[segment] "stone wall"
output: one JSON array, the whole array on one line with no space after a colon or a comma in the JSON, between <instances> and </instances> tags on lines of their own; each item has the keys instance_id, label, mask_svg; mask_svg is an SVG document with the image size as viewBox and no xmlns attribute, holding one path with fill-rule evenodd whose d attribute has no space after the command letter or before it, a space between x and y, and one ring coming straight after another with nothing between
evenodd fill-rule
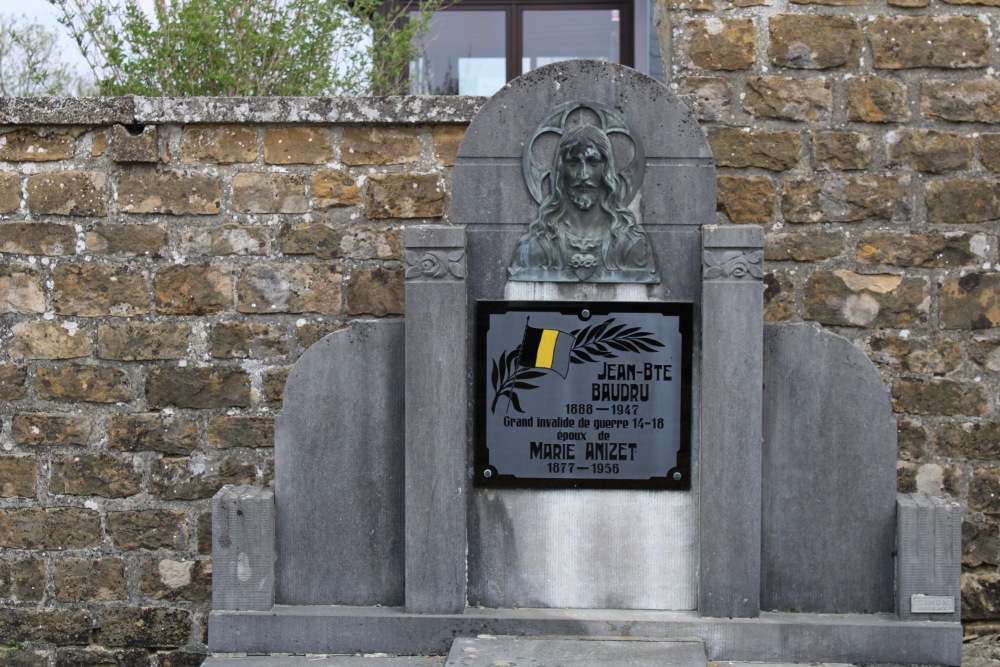
<instances>
[{"instance_id":1,"label":"stone wall","mask_svg":"<svg viewBox=\"0 0 1000 667\"><path fill-rule=\"evenodd\" d=\"M462 132L482 101L470 98L165 100L118 98L94 100L0 101L0 638L26 647L0 656L0 665L195 665L202 659L210 594L210 496L226 483L271 482L273 421L288 368L310 344L354 318L403 314L401 226L448 219L451 162ZM766 319L818 321L852 340L877 363L892 397L900 429L899 490L953 495L965 504L963 618L971 631L1000 627L1000 281L997 222L1000 217L1000 99L997 2L829 0L813 4L666 0L657 13L664 54L677 89L698 111L718 161L719 223L762 223L767 229Z\"/></svg>"}]
</instances>

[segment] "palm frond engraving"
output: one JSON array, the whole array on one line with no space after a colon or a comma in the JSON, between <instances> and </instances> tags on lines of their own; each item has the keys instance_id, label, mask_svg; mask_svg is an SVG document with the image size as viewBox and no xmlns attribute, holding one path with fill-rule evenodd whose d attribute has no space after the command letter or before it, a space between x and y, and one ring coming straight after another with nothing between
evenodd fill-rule
<instances>
[{"instance_id":1,"label":"palm frond engraving","mask_svg":"<svg viewBox=\"0 0 1000 667\"><path fill-rule=\"evenodd\" d=\"M518 346L511 351L501 353L499 359L492 360L491 383L495 394L491 406L491 412L495 413L498 401L503 396L508 397L510 405L518 412L523 413L516 390L528 390L537 388L537 385L527 381L543 376L546 372L530 368L521 368L518 363L522 347Z\"/></svg>"}]
</instances>

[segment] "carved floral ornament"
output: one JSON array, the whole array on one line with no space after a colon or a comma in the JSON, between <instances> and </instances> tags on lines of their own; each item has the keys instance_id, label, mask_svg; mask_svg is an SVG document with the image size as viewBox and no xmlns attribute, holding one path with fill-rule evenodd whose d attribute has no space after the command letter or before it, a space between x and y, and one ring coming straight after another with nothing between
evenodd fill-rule
<instances>
[{"instance_id":1,"label":"carved floral ornament","mask_svg":"<svg viewBox=\"0 0 1000 667\"><path fill-rule=\"evenodd\" d=\"M441 280L462 280L466 277L465 256L465 251L460 249L423 249L416 251L405 251L405 258L406 264L405 279L410 280L418 279Z\"/></svg>"},{"instance_id":2,"label":"carved floral ornament","mask_svg":"<svg viewBox=\"0 0 1000 667\"><path fill-rule=\"evenodd\" d=\"M720 250L716 251L704 251L704 280L762 280L764 275L763 264L763 251L727 250Z\"/></svg>"}]
</instances>

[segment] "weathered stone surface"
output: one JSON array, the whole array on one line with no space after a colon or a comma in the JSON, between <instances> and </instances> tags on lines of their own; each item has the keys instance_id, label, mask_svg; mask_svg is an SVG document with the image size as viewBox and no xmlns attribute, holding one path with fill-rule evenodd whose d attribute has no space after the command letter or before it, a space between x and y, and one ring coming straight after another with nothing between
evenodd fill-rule
<instances>
[{"instance_id":1,"label":"weathered stone surface","mask_svg":"<svg viewBox=\"0 0 1000 667\"><path fill-rule=\"evenodd\" d=\"M237 295L237 310L246 313L293 313L314 312L326 314L339 314L342 309L341 282L343 278L336 264L284 264L270 263L243 266L239 275Z\"/></svg>"},{"instance_id":2,"label":"weathered stone surface","mask_svg":"<svg viewBox=\"0 0 1000 667\"><path fill-rule=\"evenodd\" d=\"M176 647L189 643L192 623L188 610L161 608L110 608L101 611L101 641L106 646L116 646L162 648Z\"/></svg>"},{"instance_id":3,"label":"weathered stone surface","mask_svg":"<svg viewBox=\"0 0 1000 667\"><path fill-rule=\"evenodd\" d=\"M969 490L968 507L970 511L980 511L986 514L996 515L1000 513L1000 469L992 468L978 468L973 470L969 483Z\"/></svg>"},{"instance_id":4,"label":"weathered stone surface","mask_svg":"<svg viewBox=\"0 0 1000 667\"><path fill-rule=\"evenodd\" d=\"M712 77L684 77L679 80L677 93L694 112L699 120L712 122L725 121L730 118L730 90L728 81L724 78Z\"/></svg>"},{"instance_id":5,"label":"weathered stone surface","mask_svg":"<svg viewBox=\"0 0 1000 667\"><path fill-rule=\"evenodd\" d=\"M76 141L79 131L56 130L24 127L0 133L0 161L19 162L42 162L62 160L73 158L75 151Z\"/></svg>"},{"instance_id":6,"label":"weathered stone surface","mask_svg":"<svg viewBox=\"0 0 1000 667\"><path fill-rule=\"evenodd\" d=\"M987 518L981 521L966 519L962 526L962 561L963 565L974 567L985 565L991 565L996 566L1000 560L1000 524Z\"/></svg>"},{"instance_id":7,"label":"weathered stone surface","mask_svg":"<svg viewBox=\"0 0 1000 667\"><path fill-rule=\"evenodd\" d=\"M256 477L256 469L253 463L240 460L232 455L218 460L207 460L200 458L167 458L154 460L151 465L150 492L165 500L195 500L211 498L219 489L228 484L243 485L252 483Z\"/></svg>"},{"instance_id":8,"label":"weathered stone surface","mask_svg":"<svg viewBox=\"0 0 1000 667\"><path fill-rule=\"evenodd\" d=\"M337 321L328 321L320 319L319 321L298 322L296 326L299 350L304 351L313 344L328 334L338 330L344 327L344 323Z\"/></svg>"},{"instance_id":9,"label":"weathered stone surface","mask_svg":"<svg viewBox=\"0 0 1000 667\"><path fill-rule=\"evenodd\" d=\"M989 170L995 172L1000 172L1000 134L982 134L980 137L980 159L984 167Z\"/></svg>"},{"instance_id":10,"label":"weathered stone surface","mask_svg":"<svg viewBox=\"0 0 1000 667\"><path fill-rule=\"evenodd\" d=\"M0 363L0 401L13 401L24 397L27 392L26 379L27 381L27 368L19 365Z\"/></svg>"},{"instance_id":11,"label":"weathered stone surface","mask_svg":"<svg viewBox=\"0 0 1000 667\"><path fill-rule=\"evenodd\" d=\"M14 456L7 455L0 459L0 497L17 497L34 498L36 491L37 465L34 457ZM4 588L0 586L0 592Z\"/></svg>"},{"instance_id":12,"label":"weathered stone surface","mask_svg":"<svg viewBox=\"0 0 1000 667\"><path fill-rule=\"evenodd\" d=\"M821 268L813 274L804 289L805 318L836 326L879 327L912 327L926 315L929 305L925 279L921 277L906 277L889 274L864 275L845 270L832 271Z\"/></svg>"},{"instance_id":13,"label":"weathered stone surface","mask_svg":"<svg viewBox=\"0 0 1000 667\"><path fill-rule=\"evenodd\" d=\"M991 371L1000 372L1000 339L975 337L969 342L969 352L970 358L985 369Z\"/></svg>"},{"instance_id":14,"label":"weathered stone surface","mask_svg":"<svg viewBox=\"0 0 1000 667\"><path fill-rule=\"evenodd\" d=\"M98 338L97 353L99 358L123 361L142 361L183 358L187 355L191 330L191 326L185 323L163 322L139 322L122 321L98 324Z\"/></svg>"},{"instance_id":15,"label":"weathered stone surface","mask_svg":"<svg viewBox=\"0 0 1000 667\"><path fill-rule=\"evenodd\" d=\"M819 261L842 254L846 245L846 239L843 233L835 231L821 230L817 231L780 233L770 233L765 236L765 261L801 261L812 262Z\"/></svg>"},{"instance_id":16,"label":"weathered stone surface","mask_svg":"<svg viewBox=\"0 0 1000 667\"><path fill-rule=\"evenodd\" d=\"M182 129L180 160L185 163L205 162L223 164L254 162L257 155L257 129L249 125L187 125Z\"/></svg>"},{"instance_id":17,"label":"weathered stone surface","mask_svg":"<svg viewBox=\"0 0 1000 667\"><path fill-rule=\"evenodd\" d=\"M929 80L922 82L920 89L921 93L920 103L921 111L924 115L956 122L973 122L996 123L1000 122L1000 82L993 79L974 79L970 80Z\"/></svg>"},{"instance_id":18,"label":"weathered stone surface","mask_svg":"<svg viewBox=\"0 0 1000 667\"><path fill-rule=\"evenodd\" d=\"M88 263L84 264L61 264L53 269L53 304L57 314L67 316L97 317L110 315L128 317L144 314L150 311L149 285L148 276L145 270L120 264L107 264Z\"/></svg>"},{"instance_id":19,"label":"weathered stone surface","mask_svg":"<svg viewBox=\"0 0 1000 667\"><path fill-rule=\"evenodd\" d=\"M21 182L20 175L15 172L4 172L0 171L0 213L11 213L17 210L20 205L22 197L21 190Z\"/></svg>"},{"instance_id":20,"label":"weathered stone surface","mask_svg":"<svg viewBox=\"0 0 1000 667\"><path fill-rule=\"evenodd\" d=\"M352 126L344 128L341 146L341 161L347 165L372 165L405 164L416 162L420 156L421 146L416 128L394 127L369 127Z\"/></svg>"},{"instance_id":21,"label":"weathered stone surface","mask_svg":"<svg viewBox=\"0 0 1000 667\"><path fill-rule=\"evenodd\" d=\"M288 367L274 368L264 372L262 378L262 388L264 401L267 405L276 408L282 407L284 389L287 378L292 367Z\"/></svg>"},{"instance_id":22,"label":"weathered stone surface","mask_svg":"<svg viewBox=\"0 0 1000 667\"><path fill-rule=\"evenodd\" d=\"M216 358L267 358L285 355L289 352L284 329L280 324L260 324L249 322L222 322L212 326L210 339L211 355Z\"/></svg>"},{"instance_id":23,"label":"weathered stone surface","mask_svg":"<svg viewBox=\"0 0 1000 667\"><path fill-rule=\"evenodd\" d=\"M145 392L149 406L154 409L169 407L204 409L236 407L247 407L250 403L250 377L243 369L231 367L206 367L202 368L182 367L157 367L151 369L148 375Z\"/></svg>"},{"instance_id":24,"label":"weathered stone surface","mask_svg":"<svg viewBox=\"0 0 1000 667\"><path fill-rule=\"evenodd\" d=\"M861 27L855 19L842 16L819 16L804 14L790 14L771 17L769 22L770 36L768 55L772 63L778 66L799 69L823 69L839 67L857 68L860 63L861 47L863 42Z\"/></svg>"},{"instance_id":25,"label":"weathered stone surface","mask_svg":"<svg viewBox=\"0 0 1000 667\"><path fill-rule=\"evenodd\" d=\"M973 223L984 222L1000 218L1000 180L963 178L930 181L926 185L927 218L930 222L941 223Z\"/></svg>"},{"instance_id":26,"label":"weathered stone surface","mask_svg":"<svg viewBox=\"0 0 1000 667\"><path fill-rule=\"evenodd\" d=\"M967 572L962 575L962 607L961 614L963 621L972 621L996 618L1000 611L1000 577L995 572L977 573L971 573Z\"/></svg>"},{"instance_id":27,"label":"weathered stone surface","mask_svg":"<svg viewBox=\"0 0 1000 667\"><path fill-rule=\"evenodd\" d=\"M945 328L970 329L984 329L1000 326L1000 273L970 273L963 276L946 276L942 278L939 311L941 326Z\"/></svg>"},{"instance_id":28,"label":"weathered stone surface","mask_svg":"<svg viewBox=\"0 0 1000 667\"><path fill-rule=\"evenodd\" d=\"M233 279L229 267L207 264L196 264L184 265L176 264L159 269L155 277L155 303L158 312L179 315L204 315L225 312L233 307Z\"/></svg>"},{"instance_id":29,"label":"weathered stone surface","mask_svg":"<svg viewBox=\"0 0 1000 667\"><path fill-rule=\"evenodd\" d=\"M400 259L402 255L402 244L399 230L392 228L342 228L326 223L306 223L286 226L282 232L282 252L286 254L313 254L323 259L347 258L354 259Z\"/></svg>"},{"instance_id":30,"label":"weathered stone surface","mask_svg":"<svg viewBox=\"0 0 1000 667\"><path fill-rule=\"evenodd\" d=\"M899 419L897 423L897 444L899 457L904 460L917 461L923 460L926 456L928 440L927 432L918 421L913 420Z\"/></svg>"},{"instance_id":31,"label":"weathered stone surface","mask_svg":"<svg viewBox=\"0 0 1000 667\"><path fill-rule=\"evenodd\" d=\"M968 16L883 16L874 18L869 22L867 32L874 60L874 66L879 69L899 69L928 67L957 68L983 67L987 65L990 47L989 26L985 20Z\"/></svg>"},{"instance_id":32,"label":"weathered stone surface","mask_svg":"<svg viewBox=\"0 0 1000 667\"><path fill-rule=\"evenodd\" d=\"M368 177L365 188L365 213L368 218L378 219L387 218L424 218L441 217L444 213L444 187L437 173L392 173L390 174L373 174Z\"/></svg>"},{"instance_id":33,"label":"weathered stone surface","mask_svg":"<svg viewBox=\"0 0 1000 667\"><path fill-rule=\"evenodd\" d=\"M164 559L166 560L147 560L142 563L140 572L142 594L147 597L158 600L203 601L211 598L211 581L212 565L211 561L176 560Z\"/></svg>"},{"instance_id":34,"label":"weathered stone surface","mask_svg":"<svg viewBox=\"0 0 1000 667\"><path fill-rule=\"evenodd\" d=\"M118 193L120 210L127 213L157 213L177 215L212 215L220 212L222 193L220 179L209 174L185 171L158 171L148 168L138 168L119 174Z\"/></svg>"},{"instance_id":35,"label":"weathered stone surface","mask_svg":"<svg viewBox=\"0 0 1000 667\"><path fill-rule=\"evenodd\" d=\"M941 338L921 339L910 337L906 338L895 335L887 335L873 338L870 343L875 360L906 372L917 373L930 373L942 375L955 370L962 361L962 348L955 340Z\"/></svg>"},{"instance_id":36,"label":"weathered stone surface","mask_svg":"<svg viewBox=\"0 0 1000 667\"><path fill-rule=\"evenodd\" d=\"M249 448L259 448L274 447L274 420L270 417L240 416L229 416L227 417L217 417L209 419L207 426L207 442L209 446L222 449L238 447Z\"/></svg>"},{"instance_id":37,"label":"weathered stone surface","mask_svg":"<svg viewBox=\"0 0 1000 667\"><path fill-rule=\"evenodd\" d=\"M16 443L29 446L56 445L87 445L90 437L92 424L89 416L81 414L41 413L21 413L12 418L11 435Z\"/></svg>"},{"instance_id":38,"label":"weathered stone surface","mask_svg":"<svg viewBox=\"0 0 1000 667\"><path fill-rule=\"evenodd\" d=\"M312 177L312 195L314 208L319 209L344 206L352 206L361 203L361 190L357 183L356 179L347 172L339 169L322 169L315 172Z\"/></svg>"},{"instance_id":39,"label":"weathered stone surface","mask_svg":"<svg viewBox=\"0 0 1000 667\"><path fill-rule=\"evenodd\" d=\"M776 207L776 189L770 178L759 176L738 176L720 175L717 179L717 207L724 212L733 223L765 223L773 219Z\"/></svg>"},{"instance_id":40,"label":"weathered stone surface","mask_svg":"<svg viewBox=\"0 0 1000 667\"><path fill-rule=\"evenodd\" d=\"M55 562L55 577L56 599L62 602L90 602L124 600L127 596L124 562L118 558L107 557L98 559L72 558L64 558Z\"/></svg>"},{"instance_id":41,"label":"weathered stone surface","mask_svg":"<svg viewBox=\"0 0 1000 667\"><path fill-rule=\"evenodd\" d=\"M786 221L797 223L836 222L856 222L864 220L891 220L909 213L909 180L903 176L866 174L857 176L832 176L820 179L785 180L781 201L782 211Z\"/></svg>"},{"instance_id":42,"label":"weathered stone surface","mask_svg":"<svg viewBox=\"0 0 1000 667\"><path fill-rule=\"evenodd\" d=\"M157 657L159 667L199 667L207 656L207 654L182 651L176 651L167 653L159 653Z\"/></svg>"},{"instance_id":43,"label":"weathered stone surface","mask_svg":"<svg viewBox=\"0 0 1000 667\"><path fill-rule=\"evenodd\" d=\"M821 78L799 79L775 76L751 77L747 83L746 92L742 107L756 117L784 120L817 122L828 118L832 107L832 90L829 82Z\"/></svg>"},{"instance_id":44,"label":"weathered stone surface","mask_svg":"<svg viewBox=\"0 0 1000 667\"><path fill-rule=\"evenodd\" d=\"M44 609L4 608L0 607L0 636L15 638L22 643L41 642L63 645L86 645L95 622L90 611L81 609Z\"/></svg>"},{"instance_id":45,"label":"weathered stone surface","mask_svg":"<svg viewBox=\"0 0 1000 667\"><path fill-rule=\"evenodd\" d=\"M348 314L352 315L369 314L379 317L390 315L401 315L404 311L404 283L403 270L369 269L358 269L353 272L347 285Z\"/></svg>"},{"instance_id":46,"label":"weathered stone surface","mask_svg":"<svg viewBox=\"0 0 1000 667\"><path fill-rule=\"evenodd\" d=\"M764 319L771 322L789 320L793 318L796 306L795 291L796 282L792 273L782 270L773 270L764 275Z\"/></svg>"},{"instance_id":47,"label":"weathered stone surface","mask_svg":"<svg viewBox=\"0 0 1000 667\"><path fill-rule=\"evenodd\" d=\"M27 177L28 209L34 215L92 216L106 216L108 211L108 180L106 174L99 172L73 171L39 174Z\"/></svg>"},{"instance_id":48,"label":"weathered stone surface","mask_svg":"<svg viewBox=\"0 0 1000 667\"><path fill-rule=\"evenodd\" d=\"M148 549L153 550L162 548L179 550L187 548L189 538L186 513L172 510L135 510L133 511L112 511L107 513L107 529L109 538L119 550Z\"/></svg>"},{"instance_id":49,"label":"weathered stone surface","mask_svg":"<svg viewBox=\"0 0 1000 667\"><path fill-rule=\"evenodd\" d=\"M112 161L120 163L156 163L159 159L159 150L158 143L159 137L158 126L154 125L136 126L127 127L117 123L111 127L109 132L110 154Z\"/></svg>"},{"instance_id":50,"label":"weathered stone surface","mask_svg":"<svg viewBox=\"0 0 1000 667\"><path fill-rule=\"evenodd\" d=\"M196 524L196 532L197 530L196 541L197 553L203 555L211 555L212 551L212 513L209 511L198 514Z\"/></svg>"},{"instance_id":51,"label":"weathered stone surface","mask_svg":"<svg viewBox=\"0 0 1000 667\"><path fill-rule=\"evenodd\" d=\"M970 382L943 379L937 378L926 380L911 378L895 378L892 388L893 406L895 412L925 415L983 415L988 407L988 399L979 386Z\"/></svg>"},{"instance_id":52,"label":"weathered stone surface","mask_svg":"<svg viewBox=\"0 0 1000 667\"><path fill-rule=\"evenodd\" d=\"M108 650L96 647L86 648L61 648L56 653L56 667L147 667L151 664L148 652L143 649L136 649Z\"/></svg>"},{"instance_id":53,"label":"weathered stone surface","mask_svg":"<svg viewBox=\"0 0 1000 667\"><path fill-rule=\"evenodd\" d=\"M978 257L973 248L974 237L970 234L955 232L942 233L934 232L916 234L904 232L881 230L874 230L863 233L858 242L856 253L856 260L863 264L887 264L910 267L947 268L964 266L976 261Z\"/></svg>"},{"instance_id":54,"label":"weathered stone surface","mask_svg":"<svg viewBox=\"0 0 1000 667\"><path fill-rule=\"evenodd\" d=\"M268 164L323 164L331 161L334 157L331 130L326 127L287 127L283 128L267 128L264 132L264 161Z\"/></svg>"},{"instance_id":55,"label":"weathered stone surface","mask_svg":"<svg viewBox=\"0 0 1000 667\"><path fill-rule=\"evenodd\" d=\"M682 27L685 40L685 53L692 67L700 69L733 71L747 69L753 65L756 59L756 30L752 20L747 18L704 19L696 18L685 22Z\"/></svg>"},{"instance_id":56,"label":"weathered stone surface","mask_svg":"<svg viewBox=\"0 0 1000 667\"><path fill-rule=\"evenodd\" d=\"M974 149L974 140L957 134L931 130L898 130L886 134L889 166L902 166L930 173L944 173L950 171L967 169L971 163Z\"/></svg>"},{"instance_id":57,"label":"weathered stone surface","mask_svg":"<svg viewBox=\"0 0 1000 667\"><path fill-rule=\"evenodd\" d=\"M443 124L432 127L432 138L437 164L444 166L454 166L457 151L467 129L467 125L459 125Z\"/></svg>"},{"instance_id":58,"label":"weathered stone surface","mask_svg":"<svg viewBox=\"0 0 1000 667\"><path fill-rule=\"evenodd\" d=\"M261 255L266 253L269 246L270 232L266 227L249 227L234 224L208 229L197 228L183 231L180 237L180 247L182 252L186 254L217 255Z\"/></svg>"},{"instance_id":59,"label":"weathered stone surface","mask_svg":"<svg viewBox=\"0 0 1000 667\"><path fill-rule=\"evenodd\" d=\"M859 77L848 81L848 104L847 115L849 120L876 123L904 122L910 117L906 105L907 91L906 86L893 80L877 77Z\"/></svg>"},{"instance_id":60,"label":"weathered stone surface","mask_svg":"<svg viewBox=\"0 0 1000 667\"><path fill-rule=\"evenodd\" d=\"M775 132L718 126L709 128L708 137L717 166L738 168L757 167L777 171L792 169L798 163L801 143L798 132Z\"/></svg>"},{"instance_id":61,"label":"weathered stone surface","mask_svg":"<svg viewBox=\"0 0 1000 667\"><path fill-rule=\"evenodd\" d=\"M1000 459L1000 422L968 422L962 423L950 422L942 424L937 428L935 436L935 454L939 456L961 459L988 460Z\"/></svg>"},{"instance_id":62,"label":"weathered stone surface","mask_svg":"<svg viewBox=\"0 0 1000 667\"><path fill-rule=\"evenodd\" d=\"M303 213L307 211L309 202L306 193L307 178L300 174L243 172L233 176L233 206L238 212L263 214L270 213Z\"/></svg>"},{"instance_id":63,"label":"weathered stone surface","mask_svg":"<svg viewBox=\"0 0 1000 667\"><path fill-rule=\"evenodd\" d=\"M7 604L19 602L38 602L42 600L46 585L45 560L38 558L31 558L23 560L6 560L0 561L0 600Z\"/></svg>"},{"instance_id":64,"label":"weathered stone surface","mask_svg":"<svg viewBox=\"0 0 1000 667\"><path fill-rule=\"evenodd\" d=\"M403 256L401 231L396 228L367 227L355 227L347 230L340 236L339 247L342 257L349 259L393 259L401 261Z\"/></svg>"},{"instance_id":65,"label":"weathered stone surface","mask_svg":"<svg viewBox=\"0 0 1000 667\"><path fill-rule=\"evenodd\" d=\"M57 256L71 254L75 251L76 235L74 229L69 225L50 223L12 222L0 222L0 252L14 254Z\"/></svg>"},{"instance_id":66,"label":"weathered stone surface","mask_svg":"<svg viewBox=\"0 0 1000 667\"><path fill-rule=\"evenodd\" d=\"M36 371L35 386L37 395L43 399L80 401L100 403L110 403L130 400L132 396L127 373L120 368L107 366L99 366L77 363L72 363L55 367L39 367Z\"/></svg>"},{"instance_id":67,"label":"weathered stone surface","mask_svg":"<svg viewBox=\"0 0 1000 667\"><path fill-rule=\"evenodd\" d=\"M97 511L72 507L60 507L48 508L30 507L14 509L0 509L0 546L13 549L50 550L82 549L96 547L101 541L100 515Z\"/></svg>"},{"instance_id":68,"label":"weathered stone surface","mask_svg":"<svg viewBox=\"0 0 1000 667\"><path fill-rule=\"evenodd\" d=\"M19 314L28 313L40 313L45 312L45 295L42 278L37 268L28 264L10 262L12 263L0 264L0 314L13 313Z\"/></svg>"},{"instance_id":69,"label":"weathered stone surface","mask_svg":"<svg viewBox=\"0 0 1000 667\"><path fill-rule=\"evenodd\" d=\"M868 168L872 162L874 154L874 150L871 139L868 135L851 132L828 131L814 134L812 139L815 164L818 170L860 170Z\"/></svg>"},{"instance_id":70,"label":"weathered stone surface","mask_svg":"<svg viewBox=\"0 0 1000 667\"><path fill-rule=\"evenodd\" d=\"M78 495L93 495L109 498L120 498L134 495L139 492L142 475L141 471L137 470L133 461L102 454L81 454L54 458L51 464L50 491L55 494Z\"/></svg>"},{"instance_id":71,"label":"weathered stone surface","mask_svg":"<svg viewBox=\"0 0 1000 667\"><path fill-rule=\"evenodd\" d=\"M158 224L132 224L100 223L88 228L85 234L85 245L87 252L104 255L118 255L134 257L160 257L167 242L166 228Z\"/></svg>"},{"instance_id":72,"label":"weathered stone surface","mask_svg":"<svg viewBox=\"0 0 1000 667\"><path fill-rule=\"evenodd\" d=\"M91 329L83 328L72 322L59 323L43 320L18 322L11 329L11 337L8 347L8 354L14 359L67 359L90 356L91 351Z\"/></svg>"}]
</instances>

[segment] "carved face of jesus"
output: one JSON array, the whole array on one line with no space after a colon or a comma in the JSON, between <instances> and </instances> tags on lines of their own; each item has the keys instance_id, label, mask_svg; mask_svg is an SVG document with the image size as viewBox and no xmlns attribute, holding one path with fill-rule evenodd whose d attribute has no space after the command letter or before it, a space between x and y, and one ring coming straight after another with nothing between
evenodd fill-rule
<instances>
[{"instance_id":1,"label":"carved face of jesus","mask_svg":"<svg viewBox=\"0 0 1000 667\"><path fill-rule=\"evenodd\" d=\"M573 205L584 211L589 210L597 202L603 183L604 172L608 162L590 139L582 139L570 145L564 160L564 189Z\"/></svg>"}]
</instances>

